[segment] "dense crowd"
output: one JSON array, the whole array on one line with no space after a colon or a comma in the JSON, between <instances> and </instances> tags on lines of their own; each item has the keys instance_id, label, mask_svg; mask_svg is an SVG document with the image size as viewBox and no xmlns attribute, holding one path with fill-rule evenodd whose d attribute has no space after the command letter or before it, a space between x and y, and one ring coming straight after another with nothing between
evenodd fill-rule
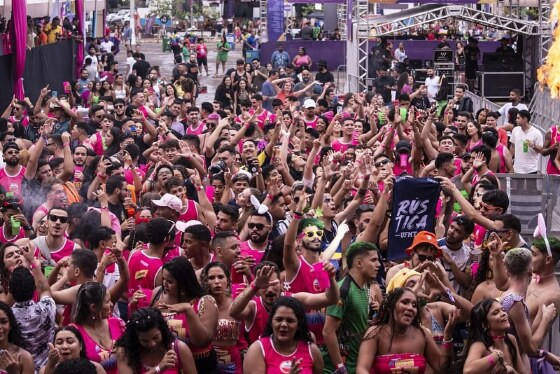
<instances>
[{"instance_id":1,"label":"dense crowd","mask_svg":"<svg viewBox=\"0 0 560 374\"><path fill-rule=\"evenodd\" d=\"M430 71L424 83L414 83L405 71L396 78L390 67L377 69L373 92L336 95L334 81L325 61L317 61L319 72L310 73L311 58L303 50L291 60L280 47L269 62L237 60L235 67L225 71L213 102L200 102L200 75L208 60L203 39L186 44L185 58L167 78L139 49L129 52L127 74L122 74L108 38L90 44L78 81L65 83L63 93L43 87L36 102L13 100L0 117L2 160L0 167L0 243L0 371L10 373L291 373L548 373L560 367L560 357L541 349L560 304L560 287L553 271L560 257L560 240L542 234L529 243L522 238L520 218L507 213L511 201L495 173L538 173L540 155L551 155L547 172L558 175L558 126L553 126L544 136L530 125L531 116L514 89L509 102L496 113L481 108L476 114L461 85L450 100L440 92L447 89L445 79ZM397 183L404 180L435 179L441 187L434 230L417 232L402 259L389 262L388 231L395 213L392 205Z\"/></svg>"}]
</instances>

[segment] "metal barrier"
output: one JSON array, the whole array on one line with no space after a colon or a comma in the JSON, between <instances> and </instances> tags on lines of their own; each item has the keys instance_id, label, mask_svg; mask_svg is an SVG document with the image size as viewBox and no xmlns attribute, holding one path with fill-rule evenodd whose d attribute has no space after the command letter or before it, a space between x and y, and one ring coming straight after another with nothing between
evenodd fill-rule
<instances>
[{"instance_id":1,"label":"metal barrier","mask_svg":"<svg viewBox=\"0 0 560 374\"><path fill-rule=\"evenodd\" d=\"M471 99L473 103L474 113L476 113L479 109L484 108L490 109L490 111L498 111L498 110L501 106L483 97L479 96L472 92L468 90L465 91L465 96Z\"/></svg>"},{"instance_id":2,"label":"metal barrier","mask_svg":"<svg viewBox=\"0 0 560 374\"><path fill-rule=\"evenodd\" d=\"M518 217L521 221L522 233L523 237L530 242L537 223L537 215L542 212L545 217L548 231L551 235L560 237L560 207L557 203L558 196L560 192L560 176L541 174L532 175L518 174L495 174L500 182L500 188L508 194L510 201L508 212Z\"/></svg>"},{"instance_id":3,"label":"metal barrier","mask_svg":"<svg viewBox=\"0 0 560 374\"><path fill-rule=\"evenodd\" d=\"M341 72L344 72L345 75L346 71L346 65L339 65L336 70L336 92L338 93L345 92L343 91L345 90L341 89L344 85L341 86L340 82L340 78Z\"/></svg>"},{"instance_id":4,"label":"metal barrier","mask_svg":"<svg viewBox=\"0 0 560 374\"><path fill-rule=\"evenodd\" d=\"M550 90L546 87L542 88L538 82L534 85L534 94L529 105L529 110L532 114L531 122L542 131L545 132L552 126L557 124L560 120L560 99L553 99L550 95Z\"/></svg>"}]
</instances>

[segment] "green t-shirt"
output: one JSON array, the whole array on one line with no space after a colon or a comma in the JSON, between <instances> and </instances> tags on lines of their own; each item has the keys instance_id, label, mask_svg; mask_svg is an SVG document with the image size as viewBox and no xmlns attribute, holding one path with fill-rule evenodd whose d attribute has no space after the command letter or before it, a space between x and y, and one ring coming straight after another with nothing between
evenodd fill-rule
<instances>
[{"instance_id":1,"label":"green t-shirt","mask_svg":"<svg viewBox=\"0 0 560 374\"><path fill-rule=\"evenodd\" d=\"M217 44L217 47L218 51L217 56L221 59L226 58L227 60L229 49L229 43L224 43L221 41L220 40ZM228 50L222 50L221 48L223 47L227 49Z\"/></svg>"},{"instance_id":2,"label":"green t-shirt","mask_svg":"<svg viewBox=\"0 0 560 374\"><path fill-rule=\"evenodd\" d=\"M369 291L368 287L360 288L355 282L349 274L338 283L340 292L340 298L337 304L329 306L326 312L327 316L335 317L341 321L337 334L340 350L349 374L355 373L359 349L363 335L368 327L369 305ZM324 367L323 374L332 373L335 369L332 364L330 357L326 348L324 346L323 351Z\"/></svg>"}]
</instances>

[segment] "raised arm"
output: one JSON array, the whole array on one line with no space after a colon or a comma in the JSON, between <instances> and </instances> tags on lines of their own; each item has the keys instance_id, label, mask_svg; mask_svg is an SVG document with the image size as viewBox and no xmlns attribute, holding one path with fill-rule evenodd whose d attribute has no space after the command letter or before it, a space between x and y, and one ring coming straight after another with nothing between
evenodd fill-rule
<instances>
[{"instance_id":1,"label":"raised arm","mask_svg":"<svg viewBox=\"0 0 560 374\"><path fill-rule=\"evenodd\" d=\"M304 190L297 192L294 198L296 202L296 207L294 212L292 212L292 219L288 227L285 237L283 251L283 264L286 270L286 279L292 279L297 274L300 264L296 251L295 246L297 235L298 226L302 217L306 202L306 198Z\"/></svg>"}]
</instances>

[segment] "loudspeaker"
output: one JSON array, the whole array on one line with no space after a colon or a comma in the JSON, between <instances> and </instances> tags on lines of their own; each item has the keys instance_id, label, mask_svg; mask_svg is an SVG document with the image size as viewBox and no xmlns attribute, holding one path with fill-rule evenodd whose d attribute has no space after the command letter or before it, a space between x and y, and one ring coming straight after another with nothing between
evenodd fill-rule
<instances>
[{"instance_id":1,"label":"loudspeaker","mask_svg":"<svg viewBox=\"0 0 560 374\"><path fill-rule=\"evenodd\" d=\"M516 88L522 91L520 92L525 92L525 74L522 72L484 72L480 77L479 88L481 86L482 96L486 98L508 98L511 90Z\"/></svg>"}]
</instances>

